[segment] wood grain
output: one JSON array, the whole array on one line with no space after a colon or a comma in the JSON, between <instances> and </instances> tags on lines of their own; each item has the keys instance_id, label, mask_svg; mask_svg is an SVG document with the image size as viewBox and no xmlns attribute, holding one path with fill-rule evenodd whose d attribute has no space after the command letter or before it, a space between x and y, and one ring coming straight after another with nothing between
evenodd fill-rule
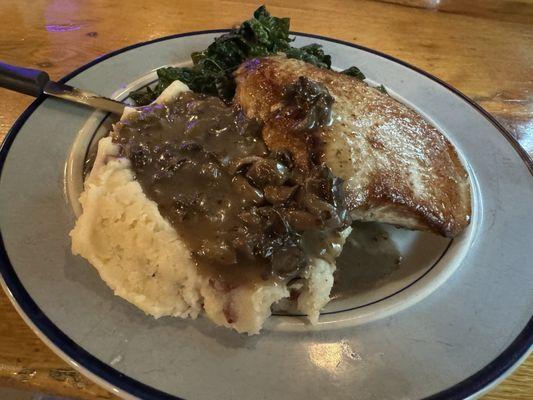
<instances>
[{"instance_id":1,"label":"wood grain","mask_svg":"<svg viewBox=\"0 0 533 400\"><path fill-rule=\"evenodd\" d=\"M292 17L292 30L321 34L356 43L383 51L424 69L456 87L475 100L495 116L519 141L529 154L533 155L533 1L497 0L473 1L451 0L392 0L386 1L308 0L303 2L278 0L265 2L272 13ZM58 78L98 56L130 44L180 32L229 27L248 17L257 6L257 1L212 1L130 0L126 2L107 0L1 0L0 5L0 59L6 62L47 70L53 78ZM111 399L115 397L81 376L49 350L22 321L3 293L0 297L0 384L26 388L59 395L88 399ZM533 399L533 357L530 357L520 368L484 398L488 400L519 399ZM32 99L0 89L0 137L4 135L20 113L30 104Z\"/></svg>"}]
</instances>

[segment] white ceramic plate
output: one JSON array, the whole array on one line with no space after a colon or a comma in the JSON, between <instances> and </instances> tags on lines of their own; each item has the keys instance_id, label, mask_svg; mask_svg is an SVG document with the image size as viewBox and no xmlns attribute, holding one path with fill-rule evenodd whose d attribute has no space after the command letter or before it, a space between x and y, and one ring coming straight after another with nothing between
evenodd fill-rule
<instances>
[{"instance_id":1,"label":"white ceramic plate","mask_svg":"<svg viewBox=\"0 0 533 400\"><path fill-rule=\"evenodd\" d=\"M319 42L332 57L335 68L357 65L372 83L384 84L391 95L414 108L430 120L453 142L469 171L473 189L473 219L468 230L452 241L430 235L382 226L359 226L360 233L375 229L388 231L388 241L373 232L354 237L340 260L343 285L337 288L338 298L327 307L318 326L310 327L302 317L277 311L260 336L248 337L215 326L201 318L195 321L166 318L155 321L113 294L84 260L71 255L68 233L73 226L81 183L81 171L88 147L107 129L109 115L50 98L40 97L23 113L6 138L0 154L0 222L2 238L0 256L3 286L17 308L42 339L73 365L124 397L206 399L284 398L299 399L373 399L466 398L480 392L504 375L531 350L533 339L533 248L530 244L533 221L532 162L497 122L463 95L423 71L378 52L328 38L297 33L295 46ZM178 35L132 46L100 58L62 79L65 83L124 100L130 90L153 82L155 67L188 62L190 52L205 48L222 30ZM391 262L396 246L403 258L398 267Z\"/></svg>"}]
</instances>

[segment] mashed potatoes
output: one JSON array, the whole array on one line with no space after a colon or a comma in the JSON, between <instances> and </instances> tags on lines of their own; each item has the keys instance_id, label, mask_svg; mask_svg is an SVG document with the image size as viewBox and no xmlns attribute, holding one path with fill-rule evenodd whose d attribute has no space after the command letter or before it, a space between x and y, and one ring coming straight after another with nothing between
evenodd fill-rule
<instances>
[{"instance_id":1,"label":"mashed potatoes","mask_svg":"<svg viewBox=\"0 0 533 400\"><path fill-rule=\"evenodd\" d=\"M217 324L250 334L258 333L266 319L270 316L272 304L290 296L289 290L285 284L270 279L229 290L218 285L215 280L200 274L187 246L170 223L161 216L156 203L146 197L139 183L134 179L129 160L118 156L119 148L107 137L100 140L94 166L85 183L85 189L80 198L83 211L71 233L73 253L86 258L97 270L101 277L116 294L156 318L163 316L174 316L184 318L196 318L203 310L208 318ZM315 257L305 271L298 285L300 293L295 308L308 315L310 321L316 323L320 310L329 300L329 295L333 282L334 263ZM187 88L181 82L174 82L156 102L164 102ZM329 260L337 256L350 228L334 240L338 244L330 246ZM129 108L125 114L135 111Z\"/></svg>"}]
</instances>

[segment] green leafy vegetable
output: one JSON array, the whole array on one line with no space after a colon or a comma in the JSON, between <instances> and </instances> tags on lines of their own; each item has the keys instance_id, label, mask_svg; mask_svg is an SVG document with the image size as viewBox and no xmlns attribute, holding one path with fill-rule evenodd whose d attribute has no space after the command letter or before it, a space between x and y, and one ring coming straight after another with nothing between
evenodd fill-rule
<instances>
[{"instance_id":1,"label":"green leafy vegetable","mask_svg":"<svg viewBox=\"0 0 533 400\"><path fill-rule=\"evenodd\" d=\"M385 94L389 94L388 93L384 85L381 84L381 85L376 88L381 92Z\"/></svg>"},{"instance_id":2,"label":"green leafy vegetable","mask_svg":"<svg viewBox=\"0 0 533 400\"><path fill-rule=\"evenodd\" d=\"M290 47L284 51L288 58L293 58L298 59L309 63L314 65L320 68L331 69L331 56L324 53L320 45L316 44L311 44L306 46L299 48Z\"/></svg>"},{"instance_id":3,"label":"green leafy vegetable","mask_svg":"<svg viewBox=\"0 0 533 400\"><path fill-rule=\"evenodd\" d=\"M358 68L354 66L342 71L342 73L356 78L357 79L362 81L366 78L364 74Z\"/></svg>"},{"instance_id":4,"label":"green leafy vegetable","mask_svg":"<svg viewBox=\"0 0 533 400\"><path fill-rule=\"evenodd\" d=\"M147 87L130 93L131 97L137 105L145 105L151 102L158 96L175 80L180 80L195 92L217 96L225 101L229 101L233 98L235 91L235 82L232 74L240 64L250 58L266 56L279 53L285 53L287 57L302 60L320 68L331 69L331 57L325 53L320 45L312 44L298 48L289 45L292 40L289 36L290 18L280 18L271 16L263 5L254 12L253 18L243 22L240 26L217 38L204 51L192 53L191 58L194 64L190 67L169 67L161 68L157 71L158 82L154 88ZM360 79L364 79L364 75L354 66L342 72Z\"/></svg>"}]
</instances>

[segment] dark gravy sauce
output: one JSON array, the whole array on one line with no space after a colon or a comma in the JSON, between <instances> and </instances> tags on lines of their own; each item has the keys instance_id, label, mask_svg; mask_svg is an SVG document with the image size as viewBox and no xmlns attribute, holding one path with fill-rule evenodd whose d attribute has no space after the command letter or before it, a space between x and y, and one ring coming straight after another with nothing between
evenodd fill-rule
<instances>
[{"instance_id":1,"label":"dark gravy sauce","mask_svg":"<svg viewBox=\"0 0 533 400\"><path fill-rule=\"evenodd\" d=\"M327 250L323 238L348 226L350 221L344 206L341 181L333 176L327 167L317 161L311 171L303 172L294 167L291 154L287 151L270 152L261 136L261 124L246 117L238 107L227 105L217 98L185 91L169 104L147 106L116 125L112 140L121 146L121 153L130 159L135 176L147 197L156 202L162 215L169 220L189 247L200 270L230 288L243 284L273 277L288 280L297 277L307 263L310 256L322 254ZM301 110L301 119L295 123L294 134L311 134L331 120L331 104L333 100L325 88L310 81L300 81L286 89L292 100L296 99Z\"/></svg>"}]
</instances>

